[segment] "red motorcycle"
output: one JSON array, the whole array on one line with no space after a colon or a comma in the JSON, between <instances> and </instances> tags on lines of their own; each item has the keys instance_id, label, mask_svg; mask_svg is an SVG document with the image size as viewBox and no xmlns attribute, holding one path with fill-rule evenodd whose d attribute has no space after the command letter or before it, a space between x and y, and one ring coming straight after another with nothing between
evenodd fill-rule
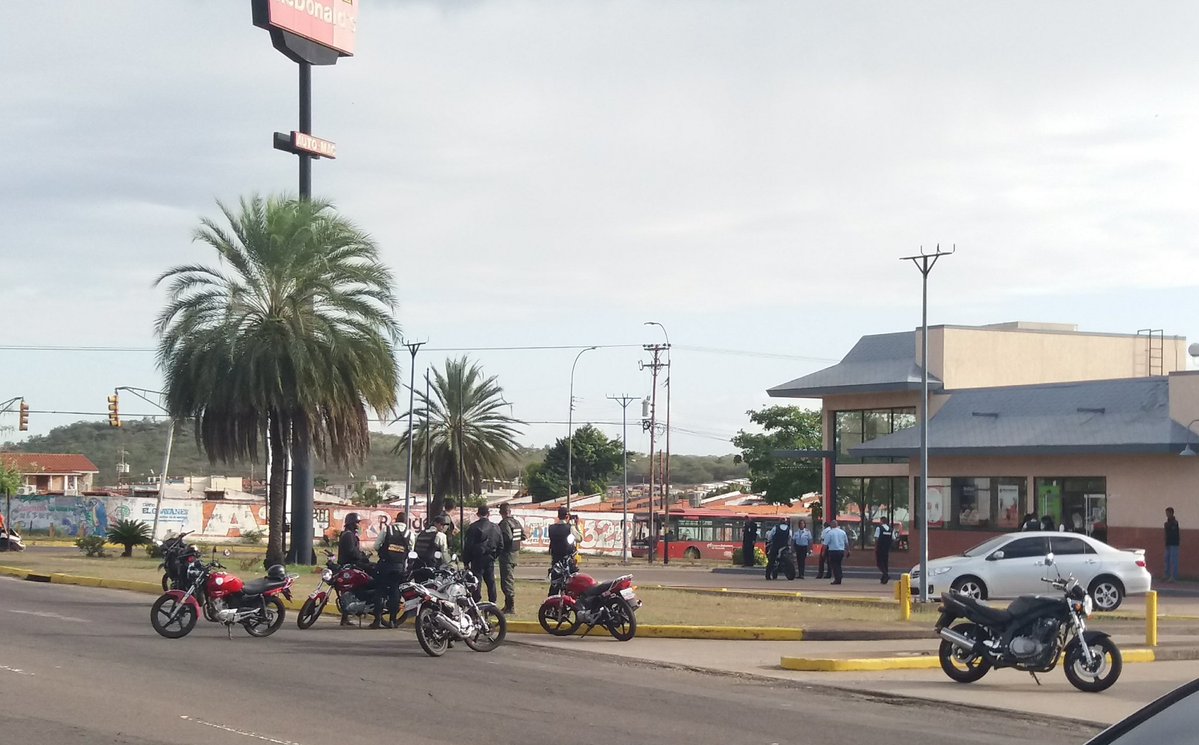
<instances>
[{"instance_id":1,"label":"red motorcycle","mask_svg":"<svg viewBox=\"0 0 1199 745\"><path fill-rule=\"evenodd\" d=\"M636 596L631 573L607 582L598 582L589 575L579 572L574 560L559 560L552 565L550 575L550 594L542 604L538 613L539 623L547 633L557 636L568 636L575 633L582 624L588 625L585 635L598 625L604 627L617 641L628 641L635 636L637 626L635 612L642 604Z\"/></svg>"},{"instance_id":2,"label":"red motorcycle","mask_svg":"<svg viewBox=\"0 0 1199 745\"><path fill-rule=\"evenodd\" d=\"M251 636L264 637L275 632L284 622L285 608L278 595L291 599L291 586L298 575L289 575L281 564L268 568L266 577L246 582L224 571L224 567L216 560L214 551L213 561L207 563L196 561L188 565L187 574L190 581L186 590L173 589L166 592L155 601L151 609L151 622L157 633L168 638L178 638L188 635L196 625L201 609L207 621L224 624L230 631L233 624L241 624Z\"/></svg>"},{"instance_id":3,"label":"red motorcycle","mask_svg":"<svg viewBox=\"0 0 1199 745\"><path fill-rule=\"evenodd\" d=\"M297 617L297 624L300 629L306 629L312 626L322 614L329 600L329 592L327 588L331 587L336 599L336 606L342 615L358 617L360 626L363 616L373 613L375 598L375 578L362 568L354 565L339 566L333 559L333 553L325 551L327 562L317 586L303 604Z\"/></svg>"}]
</instances>

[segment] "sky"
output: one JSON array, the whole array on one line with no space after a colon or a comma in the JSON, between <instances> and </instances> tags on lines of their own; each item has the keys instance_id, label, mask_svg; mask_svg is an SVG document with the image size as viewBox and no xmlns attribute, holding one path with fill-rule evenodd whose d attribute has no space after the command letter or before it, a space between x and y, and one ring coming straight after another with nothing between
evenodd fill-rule
<instances>
[{"instance_id":1,"label":"sky","mask_svg":"<svg viewBox=\"0 0 1199 745\"><path fill-rule=\"evenodd\" d=\"M836 363L862 335L915 329L921 322L921 274L900 257L954 246L929 277L929 323L970 325L1016 321L1074 323L1083 331L1133 333L1146 328L1198 339L1199 44L1199 4L1180 2L832 2L716 0L407 0L362 0L356 55L313 70L313 134L337 142L337 158L313 164L313 191L371 233L397 279L398 319L406 338L429 342L416 358L416 373L465 353L497 377L524 428L521 443L540 447L566 435L572 364L583 347L573 375L574 425L591 422L618 438L622 409L608 395L650 395L645 345L671 339L672 452L726 454L748 411L772 403L765 389ZM81 419L105 420L105 398L116 385L158 389L153 322L166 297L154 278L175 264L216 263L215 254L190 239L200 219L248 194L296 193L297 158L272 149L272 133L297 128L297 66L272 48L268 33L252 25L248 0L12 3L0 25L0 318L0 400L23 395L32 409L29 436ZM648 450L637 403L630 406L629 448ZM0 441L24 437L11 414L0 415ZM156 411L124 397L125 417Z\"/></svg>"}]
</instances>

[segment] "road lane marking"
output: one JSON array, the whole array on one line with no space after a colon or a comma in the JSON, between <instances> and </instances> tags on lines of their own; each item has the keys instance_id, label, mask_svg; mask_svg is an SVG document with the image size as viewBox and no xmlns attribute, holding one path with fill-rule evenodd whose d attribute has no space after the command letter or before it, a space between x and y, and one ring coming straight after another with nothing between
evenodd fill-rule
<instances>
[{"instance_id":1,"label":"road lane marking","mask_svg":"<svg viewBox=\"0 0 1199 745\"><path fill-rule=\"evenodd\" d=\"M16 668L4 665L0 665L0 670L2 670L14 673L21 675L30 676L35 675L31 672Z\"/></svg>"},{"instance_id":2,"label":"road lane marking","mask_svg":"<svg viewBox=\"0 0 1199 745\"><path fill-rule=\"evenodd\" d=\"M9 612L40 617L73 622L84 623L92 622L88 619L66 616L52 612L32 611L13 609L8 609Z\"/></svg>"},{"instance_id":3,"label":"road lane marking","mask_svg":"<svg viewBox=\"0 0 1199 745\"><path fill-rule=\"evenodd\" d=\"M288 740L281 740L273 738L253 732L244 731L220 724L214 723L184 715L180 715L181 719L202 725L211 727L232 733L280 745L300 745L300 743Z\"/></svg>"}]
</instances>

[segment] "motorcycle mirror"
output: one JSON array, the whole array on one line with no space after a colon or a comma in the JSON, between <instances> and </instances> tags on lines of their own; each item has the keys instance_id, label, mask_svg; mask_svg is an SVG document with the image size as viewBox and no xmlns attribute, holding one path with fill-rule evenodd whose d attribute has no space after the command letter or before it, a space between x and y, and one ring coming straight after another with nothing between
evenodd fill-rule
<instances>
[{"instance_id":1,"label":"motorcycle mirror","mask_svg":"<svg viewBox=\"0 0 1199 745\"><path fill-rule=\"evenodd\" d=\"M456 563L458 560L458 556L455 552L455 554L452 554L450 559L451 563Z\"/></svg>"},{"instance_id":2,"label":"motorcycle mirror","mask_svg":"<svg viewBox=\"0 0 1199 745\"><path fill-rule=\"evenodd\" d=\"M434 554L434 559L438 559L442 558L442 553L439 551L435 551Z\"/></svg>"}]
</instances>

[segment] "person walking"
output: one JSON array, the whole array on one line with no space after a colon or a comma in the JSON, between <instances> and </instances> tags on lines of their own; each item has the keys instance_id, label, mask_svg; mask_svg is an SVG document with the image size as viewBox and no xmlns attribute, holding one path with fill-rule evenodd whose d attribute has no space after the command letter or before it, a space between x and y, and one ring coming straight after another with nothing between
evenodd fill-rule
<instances>
[{"instance_id":1,"label":"person walking","mask_svg":"<svg viewBox=\"0 0 1199 745\"><path fill-rule=\"evenodd\" d=\"M395 514L395 520L379 536L375 544L375 549L379 558L378 589L378 598L386 598L386 609L389 614L389 620L383 621L378 601L376 605L376 616L370 628L391 628L396 625L400 607L400 587L407 575L408 554L411 549L411 532L406 520L406 513L401 510Z\"/></svg>"},{"instance_id":2,"label":"person walking","mask_svg":"<svg viewBox=\"0 0 1199 745\"><path fill-rule=\"evenodd\" d=\"M844 530L840 528L836 519L831 519L829 523L829 527L823 532L822 537L825 550L828 555L828 567L833 579L830 584L837 585L842 584L842 562L849 554L848 537Z\"/></svg>"},{"instance_id":3,"label":"person walking","mask_svg":"<svg viewBox=\"0 0 1199 745\"><path fill-rule=\"evenodd\" d=\"M500 585L505 601L502 611L505 615L515 614L515 579L514 575L519 553L524 536L523 526L516 518L511 515L511 506L506 502L499 506L501 518L499 527L502 539L502 545L499 557Z\"/></svg>"},{"instance_id":4,"label":"person walking","mask_svg":"<svg viewBox=\"0 0 1199 745\"><path fill-rule=\"evenodd\" d=\"M805 520L799 519L796 528L793 532L793 539L795 547L795 555L797 566L797 579L805 579L805 574L806 558L810 552L812 545L812 535Z\"/></svg>"},{"instance_id":5,"label":"person walking","mask_svg":"<svg viewBox=\"0 0 1199 745\"><path fill-rule=\"evenodd\" d=\"M755 545L757 540L758 526L755 521L747 517L743 529L742 547L743 559L743 566L752 568L755 564Z\"/></svg>"},{"instance_id":6,"label":"person walking","mask_svg":"<svg viewBox=\"0 0 1199 745\"><path fill-rule=\"evenodd\" d=\"M469 564L470 568L480 583L487 587L488 602L495 604L497 598L495 575L495 561L503 546L502 534L498 526L490 520L488 505L480 505L477 510L477 520L468 527L463 538L463 553ZM474 593L476 602L481 600L481 590L477 585Z\"/></svg>"},{"instance_id":7,"label":"person walking","mask_svg":"<svg viewBox=\"0 0 1199 745\"><path fill-rule=\"evenodd\" d=\"M1175 516L1174 507L1167 507L1165 513L1167 518L1164 524L1165 544L1165 563L1164 582L1178 581L1179 577L1180 526Z\"/></svg>"},{"instance_id":8,"label":"person walking","mask_svg":"<svg viewBox=\"0 0 1199 745\"><path fill-rule=\"evenodd\" d=\"M889 521L882 521L876 528L874 534L876 565L881 574L880 581L884 585L889 582L889 556L894 540L894 530Z\"/></svg>"}]
</instances>

